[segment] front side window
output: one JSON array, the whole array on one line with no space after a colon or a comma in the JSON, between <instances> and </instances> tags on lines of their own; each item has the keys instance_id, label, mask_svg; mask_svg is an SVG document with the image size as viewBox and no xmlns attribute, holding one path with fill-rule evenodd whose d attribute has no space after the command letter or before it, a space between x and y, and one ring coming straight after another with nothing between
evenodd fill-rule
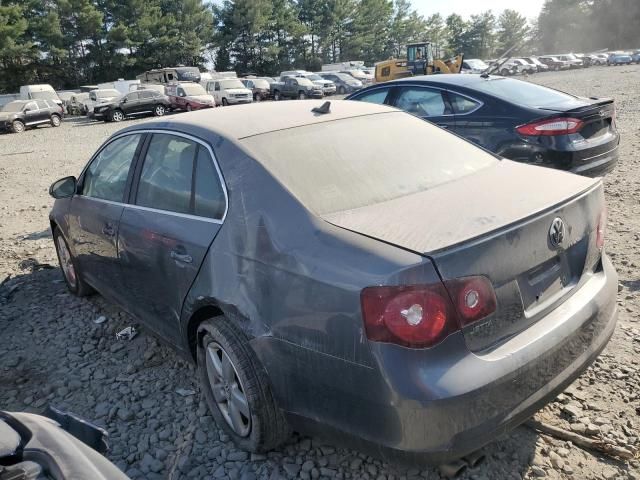
<instances>
[{"instance_id":1,"label":"front side window","mask_svg":"<svg viewBox=\"0 0 640 480\"><path fill-rule=\"evenodd\" d=\"M24 111L34 111L38 109L37 104L34 102L28 102L30 103L26 104Z\"/></svg>"},{"instance_id":2,"label":"front side window","mask_svg":"<svg viewBox=\"0 0 640 480\"><path fill-rule=\"evenodd\" d=\"M125 98L127 102L137 101L139 98L139 93L130 93L126 95Z\"/></svg>"},{"instance_id":3,"label":"front side window","mask_svg":"<svg viewBox=\"0 0 640 480\"><path fill-rule=\"evenodd\" d=\"M39 109L46 109L48 108L48 104L43 100L37 100L36 103Z\"/></svg>"},{"instance_id":4,"label":"front side window","mask_svg":"<svg viewBox=\"0 0 640 480\"><path fill-rule=\"evenodd\" d=\"M388 94L389 90L388 88L384 88L380 89L377 89L373 91L365 93L355 98L355 100L367 102L377 104L384 104Z\"/></svg>"},{"instance_id":5,"label":"front side window","mask_svg":"<svg viewBox=\"0 0 640 480\"><path fill-rule=\"evenodd\" d=\"M446 112L446 106L440 91L426 88L416 87L406 87L401 90L394 105L398 108L418 116L425 117L443 115L451 112Z\"/></svg>"},{"instance_id":6,"label":"front side window","mask_svg":"<svg viewBox=\"0 0 640 480\"><path fill-rule=\"evenodd\" d=\"M122 202L131 165L141 138L140 134L123 136L111 142L98 153L84 173L82 191L83 196L118 202Z\"/></svg>"},{"instance_id":7,"label":"front side window","mask_svg":"<svg viewBox=\"0 0 640 480\"><path fill-rule=\"evenodd\" d=\"M176 136L165 134L154 134L148 147L141 173L137 192L136 205L179 213L190 213L193 169L197 146L195 142Z\"/></svg>"}]
</instances>

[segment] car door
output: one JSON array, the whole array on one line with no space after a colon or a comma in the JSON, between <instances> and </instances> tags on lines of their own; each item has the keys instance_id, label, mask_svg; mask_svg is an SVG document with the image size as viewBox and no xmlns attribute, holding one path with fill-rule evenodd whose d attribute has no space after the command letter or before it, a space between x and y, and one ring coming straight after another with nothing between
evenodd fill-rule
<instances>
[{"instance_id":1,"label":"car door","mask_svg":"<svg viewBox=\"0 0 640 480\"><path fill-rule=\"evenodd\" d=\"M134 185L138 185L132 193L129 204L125 208L120 222L118 251L123 289L133 313L166 340L175 342L179 331L179 320L183 303L211 243L220 229L226 210L226 193L211 150L204 142L178 134L153 133L137 169Z\"/></svg>"},{"instance_id":2,"label":"car door","mask_svg":"<svg viewBox=\"0 0 640 480\"><path fill-rule=\"evenodd\" d=\"M117 244L118 224L124 208L124 202L133 174L132 164L142 145L143 134L131 134L118 137L106 144L93 158L80 176L77 195L72 198L68 215L70 248L74 251L83 277L102 294L118 301L118 292L116 288L118 276L117 261Z\"/></svg>"},{"instance_id":3,"label":"car door","mask_svg":"<svg viewBox=\"0 0 640 480\"><path fill-rule=\"evenodd\" d=\"M50 108L45 100L36 100L36 104L38 108L36 119L36 123L44 123L50 121Z\"/></svg>"},{"instance_id":4,"label":"car door","mask_svg":"<svg viewBox=\"0 0 640 480\"><path fill-rule=\"evenodd\" d=\"M429 87L408 85L399 87L392 92L392 98L387 99L387 103L414 115L418 116L439 126L446 129L453 129L455 126L455 119L451 107L443 90Z\"/></svg>"},{"instance_id":5,"label":"car door","mask_svg":"<svg viewBox=\"0 0 640 480\"><path fill-rule=\"evenodd\" d=\"M124 96L120 104L121 108L126 115L134 114L139 112L140 106L139 96L139 92L131 92Z\"/></svg>"},{"instance_id":6,"label":"car door","mask_svg":"<svg viewBox=\"0 0 640 480\"><path fill-rule=\"evenodd\" d=\"M468 140L493 152L497 152L501 146L513 139L514 125L514 109L509 107L509 104L489 98L484 102L476 97L449 90L447 95L455 116L455 125L453 131Z\"/></svg>"},{"instance_id":7,"label":"car door","mask_svg":"<svg viewBox=\"0 0 640 480\"><path fill-rule=\"evenodd\" d=\"M139 99L138 100L138 105L137 112L141 113L145 113L152 112L155 104L154 99L154 92L150 91L143 91L138 92Z\"/></svg>"},{"instance_id":8,"label":"car door","mask_svg":"<svg viewBox=\"0 0 640 480\"><path fill-rule=\"evenodd\" d=\"M37 105L35 101L31 101L25 105L23 111L25 115L25 125L33 125L38 123L38 116L39 114Z\"/></svg>"},{"instance_id":9,"label":"car door","mask_svg":"<svg viewBox=\"0 0 640 480\"><path fill-rule=\"evenodd\" d=\"M222 93L221 86L220 82L216 81L214 84L214 91L213 93L216 104L221 104L222 102Z\"/></svg>"}]
</instances>

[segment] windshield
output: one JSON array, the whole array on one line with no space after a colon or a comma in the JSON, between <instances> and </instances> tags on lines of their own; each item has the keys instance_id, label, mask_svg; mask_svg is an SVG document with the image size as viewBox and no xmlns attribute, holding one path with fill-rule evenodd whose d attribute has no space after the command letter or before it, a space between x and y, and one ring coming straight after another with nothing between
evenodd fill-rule
<instances>
[{"instance_id":1,"label":"windshield","mask_svg":"<svg viewBox=\"0 0 640 480\"><path fill-rule=\"evenodd\" d=\"M466 60L466 62L471 68L480 69L484 69L488 68L488 66L484 61L477 59L469 59L471 60Z\"/></svg>"},{"instance_id":2,"label":"windshield","mask_svg":"<svg viewBox=\"0 0 640 480\"><path fill-rule=\"evenodd\" d=\"M312 81L307 78L303 77L296 78L296 81L297 79L299 85L306 86L313 86Z\"/></svg>"},{"instance_id":3,"label":"windshield","mask_svg":"<svg viewBox=\"0 0 640 480\"><path fill-rule=\"evenodd\" d=\"M201 85L197 84L190 84L188 85L181 85L182 89L185 91L186 95L192 96L205 95L208 93L205 90Z\"/></svg>"},{"instance_id":4,"label":"windshield","mask_svg":"<svg viewBox=\"0 0 640 480\"><path fill-rule=\"evenodd\" d=\"M323 78L316 74L308 74L310 75L306 75L306 79L307 78L313 81L324 80Z\"/></svg>"},{"instance_id":5,"label":"windshield","mask_svg":"<svg viewBox=\"0 0 640 480\"><path fill-rule=\"evenodd\" d=\"M493 78L474 83L474 87L478 90L513 103L529 107L543 107L556 106L570 102L574 102L577 97L555 90L531 83L507 78Z\"/></svg>"},{"instance_id":6,"label":"windshield","mask_svg":"<svg viewBox=\"0 0 640 480\"><path fill-rule=\"evenodd\" d=\"M569 60L575 60L578 58L573 54L570 54L563 56Z\"/></svg>"},{"instance_id":7,"label":"windshield","mask_svg":"<svg viewBox=\"0 0 640 480\"><path fill-rule=\"evenodd\" d=\"M120 96L121 94L120 92L114 89L108 89L104 90L100 90L96 91L96 97L99 98L111 98Z\"/></svg>"},{"instance_id":8,"label":"windshield","mask_svg":"<svg viewBox=\"0 0 640 480\"><path fill-rule=\"evenodd\" d=\"M347 83L354 83L358 81L351 76L351 75L343 73L332 73L332 75L334 75L341 80Z\"/></svg>"},{"instance_id":9,"label":"windshield","mask_svg":"<svg viewBox=\"0 0 640 480\"><path fill-rule=\"evenodd\" d=\"M364 78L366 78L366 74L358 70L354 70L347 73L351 75L351 76L359 79Z\"/></svg>"},{"instance_id":10,"label":"windshield","mask_svg":"<svg viewBox=\"0 0 640 480\"><path fill-rule=\"evenodd\" d=\"M269 83L267 80L263 79L253 79L252 81L254 85L255 88L264 88L268 89L269 87Z\"/></svg>"},{"instance_id":11,"label":"windshield","mask_svg":"<svg viewBox=\"0 0 640 480\"><path fill-rule=\"evenodd\" d=\"M220 83L222 88L227 89L234 89L232 88L244 89L246 88L239 79L228 79L226 80L221 80Z\"/></svg>"},{"instance_id":12,"label":"windshield","mask_svg":"<svg viewBox=\"0 0 640 480\"><path fill-rule=\"evenodd\" d=\"M26 103L22 102L15 102L15 101L7 104L2 107L2 111L5 112L20 112Z\"/></svg>"},{"instance_id":13,"label":"windshield","mask_svg":"<svg viewBox=\"0 0 640 480\"><path fill-rule=\"evenodd\" d=\"M51 91L43 91L35 92L31 91L30 94L31 98L36 99L42 99L59 100L58 96L55 92Z\"/></svg>"},{"instance_id":14,"label":"windshield","mask_svg":"<svg viewBox=\"0 0 640 480\"><path fill-rule=\"evenodd\" d=\"M481 170L498 162L497 158L477 148L471 143L453 136L414 116L401 112L390 112L315 124L267 133L247 138L241 141L274 177L308 208L320 215L375 204L423 191Z\"/></svg>"}]
</instances>

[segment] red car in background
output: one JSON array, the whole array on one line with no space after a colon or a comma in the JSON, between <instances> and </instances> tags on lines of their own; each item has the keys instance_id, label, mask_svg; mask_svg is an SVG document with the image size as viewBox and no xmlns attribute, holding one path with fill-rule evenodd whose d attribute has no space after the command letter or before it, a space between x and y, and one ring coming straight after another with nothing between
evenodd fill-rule
<instances>
[{"instance_id":1,"label":"red car in background","mask_svg":"<svg viewBox=\"0 0 640 480\"><path fill-rule=\"evenodd\" d=\"M199 84L191 82L185 82L181 83L171 84L165 86L166 94L170 100L172 109L189 111L215 107L215 101L213 96L207 93L205 89Z\"/></svg>"}]
</instances>

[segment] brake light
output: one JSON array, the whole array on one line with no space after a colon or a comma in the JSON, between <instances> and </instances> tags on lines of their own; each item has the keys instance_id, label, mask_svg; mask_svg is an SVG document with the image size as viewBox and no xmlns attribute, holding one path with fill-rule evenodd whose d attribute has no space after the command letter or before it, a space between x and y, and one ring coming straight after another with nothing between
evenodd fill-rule
<instances>
[{"instance_id":1,"label":"brake light","mask_svg":"<svg viewBox=\"0 0 640 480\"><path fill-rule=\"evenodd\" d=\"M606 233L607 225L607 211L605 207L602 211L599 217L598 222L596 233L596 245L599 250L603 249L605 242Z\"/></svg>"},{"instance_id":2,"label":"brake light","mask_svg":"<svg viewBox=\"0 0 640 480\"><path fill-rule=\"evenodd\" d=\"M369 340L379 342L392 343L412 348L426 348L435 346L451 334L469 324L486 317L496 310L496 297L490 282L484 277L468 277L437 284L401 286L387 286L367 287L361 291L361 305L366 335Z\"/></svg>"},{"instance_id":3,"label":"brake light","mask_svg":"<svg viewBox=\"0 0 640 480\"><path fill-rule=\"evenodd\" d=\"M529 136L550 136L570 134L580 131L584 124L583 120L569 117L563 117L561 118L553 118L526 124L516 127L516 131L522 135Z\"/></svg>"}]
</instances>

